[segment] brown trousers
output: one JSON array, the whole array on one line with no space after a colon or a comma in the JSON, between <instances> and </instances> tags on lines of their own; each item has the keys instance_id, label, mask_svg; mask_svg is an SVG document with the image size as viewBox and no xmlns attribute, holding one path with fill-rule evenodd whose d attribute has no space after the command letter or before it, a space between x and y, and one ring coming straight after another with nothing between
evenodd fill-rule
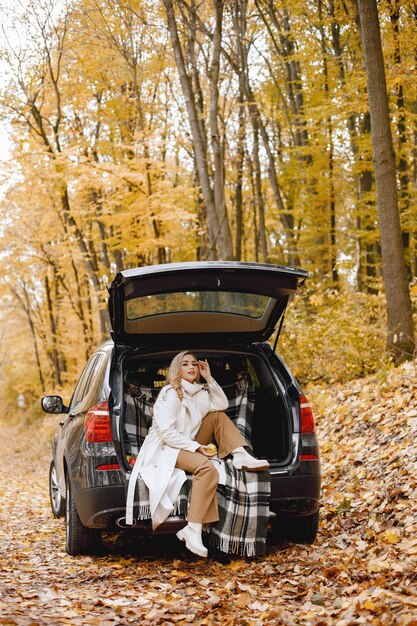
<instances>
[{"instance_id":1,"label":"brown trousers","mask_svg":"<svg viewBox=\"0 0 417 626\"><path fill-rule=\"evenodd\" d=\"M219 520L217 498L217 489L219 477L218 471L208 457L198 452L191 452L184 450L180 450L175 466L193 474L191 497L187 521L199 523L210 523ZM229 455L232 451L241 446L247 446L248 444L228 416L223 411L215 411L207 414L203 419L195 440L202 445L208 445L214 437L218 447L218 457L222 459Z\"/></svg>"}]
</instances>

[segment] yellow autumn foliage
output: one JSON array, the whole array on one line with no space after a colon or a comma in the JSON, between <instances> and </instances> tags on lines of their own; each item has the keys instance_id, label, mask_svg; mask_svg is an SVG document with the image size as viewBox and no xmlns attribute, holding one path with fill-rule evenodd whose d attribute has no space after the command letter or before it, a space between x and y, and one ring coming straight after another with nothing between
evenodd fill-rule
<instances>
[{"instance_id":1,"label":"yellow autumn foliage","mask_svg":"<svg viewBox=\"0 0 417 626\"><path fill-rule=\"evenodd\" d=\"M289 305L281 337L278 344L280 352L296 377L304 383L317 381L329 383L336 382L344 382L369 374L385 366L384 348L386 340L384 299L382 295L371 295L352 291L343 293L333 290L320 291L297 295Z\"/></svg>"},{"instance_id":2,"label":"yellow autumn foliage","mask_svg":"<svg viewBox=\"0 0 417 626\"><path fill-rule=\"evenodd\" d=\"M10 133L11 158L2 165L0 286L1 358L0 401L6 414L13 415L21 389L28 407L37 407L40 394L54 390L68 393L91 350L110 334L106 310L107 286L117 271L140 265L219 258L230 242L221 244L213 224L227 223L235 260L298 265L314 274L289 307L278 348L302 383L345 381L385 367L386 324L380 243L365 76L353 3L305 4L289 0L276 6L268 2L223 3L218 83L212 84L215 18L211 3L174 3L177 26L196 116L194 127L200 125L201 142L194 142L189 99L184 95L163 4L147 0L77 0L59 3L31 1L5 11L4 29L18 38L3 41L1 55L9 73L0 90L0 113ZM416 137L400 128L415 128L414 64L417 41L411 2L402 3L397 18L390 3L381 2L381 26L392 114L392 132L401 167L400 209L409 272L416 274L416 194L413 173ZM202 148L208 181L204 192L196 147ZM212 208L206 203L211 194L218 197Z\"/></svg>"}]
</instances>

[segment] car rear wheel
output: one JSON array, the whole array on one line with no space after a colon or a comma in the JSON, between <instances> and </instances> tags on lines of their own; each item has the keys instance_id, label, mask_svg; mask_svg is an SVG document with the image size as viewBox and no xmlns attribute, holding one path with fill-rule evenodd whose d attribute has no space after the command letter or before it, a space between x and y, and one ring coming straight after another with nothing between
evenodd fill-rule
<instances>
[{"instance_id":1,"label":"car rear wheel","mask_svg":"<svg viewBox=\"0 0 417 626\"><path fill-rule=\"evenodd\" d=\"M91 554L97 551L101 544L101 530L88 528L82 524L77 511L73 497L71 483L67 475L66 500L66 552L70 555L74 556L80 554Z\"/></svg>"},{"instance_id":2,"label":"car rear wheel","mask_svg":"<svg viewBox=\"0 0 417 626\"><path fill-rule=\"evenodd\" d=\"M319 509L314 514L291 519L289 529L288 538L296 543L310 544L314 542L317 535L319 524Z\"/></svg>"},{"instance_id":3,"label":"car rear wheel","mask_svg":"<svg viewBox=\"0 0 417 626\"><path fill-rule=\"evenodd\" d=\"M51 507L54 517L59 518L64 516L65 512L65 501L60 491L58 486L58 482L56 470L53 459L50 464L49 477L49 490Z\"/></svg>"}]
</instances>

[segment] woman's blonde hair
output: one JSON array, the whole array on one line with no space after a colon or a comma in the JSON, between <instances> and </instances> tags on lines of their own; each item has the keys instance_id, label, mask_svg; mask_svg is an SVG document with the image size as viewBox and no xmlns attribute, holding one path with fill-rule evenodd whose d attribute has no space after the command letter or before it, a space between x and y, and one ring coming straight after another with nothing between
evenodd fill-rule
<instances>
[{"instance_id":1,"label":"woman's blonde hair","mask_svg":"<svg viewBox=\"0 0 417 626\"><path fill-rule=\"evenodd\" d=\"M194 354L187 350L181 352L174 357L170 364L167 375L167 382L170 383L177 393L180 400L182 400L184 396L182 387L181 382L181 363L185 356L189 355L196 358ZM196 381L197 383L200 378L200 373L198 369Z\"/></svg>"}]
</instances>

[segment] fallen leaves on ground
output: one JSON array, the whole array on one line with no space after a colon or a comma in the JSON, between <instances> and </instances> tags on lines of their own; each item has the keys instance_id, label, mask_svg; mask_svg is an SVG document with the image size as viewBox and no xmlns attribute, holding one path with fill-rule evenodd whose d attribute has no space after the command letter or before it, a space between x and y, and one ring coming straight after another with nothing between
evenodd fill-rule
<instances>
[{"instance_id":1,"label":"fallen leaves on ground","mask_svg":"<svg viewBox=\"0 0 417 626\"><path fill-rule=\"evenodd\" d=\"M2 427L1 481L0 623L12 626L77 625L117 626L124 625L237 625L258 626L263 624L321 626L359 624L417 626L417 444L417 365L414 361L388 373L330 388L311 388L308 392L316 408L317 427L321 443L323 470L321 521L318 539L312 546L270 542L265 558L202 561L187 554L174 536L142 537L133 531L106 536L102 552L96 556L69 557L65 552L64 522L51 517L48 493L48 471L50 459L50 439L57 420L51 418L24 428Z\"/></svg>"}]
</instances>

